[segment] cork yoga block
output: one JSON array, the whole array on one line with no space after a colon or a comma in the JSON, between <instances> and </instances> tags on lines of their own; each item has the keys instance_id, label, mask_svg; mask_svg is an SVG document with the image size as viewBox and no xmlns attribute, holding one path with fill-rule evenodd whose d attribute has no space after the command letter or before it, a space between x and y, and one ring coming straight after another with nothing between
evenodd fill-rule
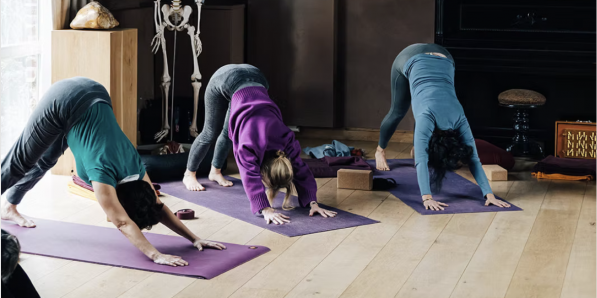
<instances>
[{"instance_id":1,"label":"cork yoga block","mask_svg":"<svg viewBox=\"0 0 597 298\"><path fill-rule=\"evenodd\" d=\"M371 190L373 185L373 172L370 170L362 170L344 169L340 169L337 173L337 188L342 189L367 190Z\"/></svg>"},{"instance_id":2,"label":"cork yoga block","mask_svg":"<svg viewBox=\"0 0 597 298\"><path fill-rule=\"evenodd\" d=\"M487 176L488 180L493 181L507 181L508 171L503 168L497 165L484 165L482 166L486 176Z\"/></svg>"}]
</instances>

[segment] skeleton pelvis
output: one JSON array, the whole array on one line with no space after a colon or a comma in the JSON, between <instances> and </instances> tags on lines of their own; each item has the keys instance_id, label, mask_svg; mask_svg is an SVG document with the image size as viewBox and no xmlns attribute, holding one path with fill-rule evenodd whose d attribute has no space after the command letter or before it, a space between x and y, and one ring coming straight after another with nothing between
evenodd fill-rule
<instances>
[{"instance_id":1,"label":"skeleton pelvis","mask_svg":"<svg viewBox=\"0 0 597 298\"><path fill-rule=\"evenodd\" d=\"M173 25L178 26L183 20L182 10L177 11L179 12L173 11L171 11L171 14L167 16L170 21Z\"/></svg>"}]
</instances>

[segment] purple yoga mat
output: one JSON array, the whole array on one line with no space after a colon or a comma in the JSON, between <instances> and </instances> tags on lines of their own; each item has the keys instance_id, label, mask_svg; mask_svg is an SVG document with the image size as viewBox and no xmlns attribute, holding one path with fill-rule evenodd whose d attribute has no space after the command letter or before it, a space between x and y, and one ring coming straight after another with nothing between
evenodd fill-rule
<instances>
[{"instance_id":1,"label":"purple yoga mat","mask_svg":"<svg viewBox=\"0 0 597 298\"><path fill-rule=\"evenodd\" d=\"M284 194L280 193L276 198L274 206L279 212L289 216L291 222L283 225L267 224L263 218L251 213L249 201L242 185L242 180L226 177L235 184L231 187L222 187L206 178L199 178L198 181L205 187L207 191L195 192L187 190L181 181L160 183L162 192L175 197L200 205L218 212L283 235L291 237L370 224L378 223L378 221L321 204L322 208L339 212L335 218L324 218L319 215L309 217L309 209L298 207L289 211L281 210ZM293 206L299 206L297 197L292 197Z\"/></svg>"},{"instance_id":2,"label":"purple yoga mat","mask_svg":"<svg viewBox=\"0 0 597 298\"><path fill-rule=\"evenodd\" d=\"M180 256L190 264L188 266L176 267L155 264L129 242L127 238L114 228L109 228L47 220L35 219L36 228L24 228L8 221L2 221L2 228L17 237L21 245L21 251L25 253L85 262L163 273L209 279L217 276L265 253L271 249L261 246L248 246L225 243L227 249L223 250L207 249L200 251L187 240L181 237L149 233L145 233L146 238L162 253Z\"/></svg>"},{"instance_id":3,"label":"purple yoga mat","mask_svg":"<svg viewBox=\"0 0 597 298\"><path fill-rule=\"evenodd\" d=\"M392 159L387 161L391 171L374 171L374 178L394 178L398 185L388 191L419 213L423 215L440 214L472 213L483 212L514 211L521 211L522 209L512 204L510 208L502 208L492 205L484 207L485 199L479 186L471 182L457 174L452 172L447 173L440 193L433 195L434 199L450 205L442 211L438 211L426 210L422 201L417 179L416 170L412 159ZM375 160L368 161L371 165L375 165ZM496 196L496 198L503 199Z\"/></svg>"}]
</instances>

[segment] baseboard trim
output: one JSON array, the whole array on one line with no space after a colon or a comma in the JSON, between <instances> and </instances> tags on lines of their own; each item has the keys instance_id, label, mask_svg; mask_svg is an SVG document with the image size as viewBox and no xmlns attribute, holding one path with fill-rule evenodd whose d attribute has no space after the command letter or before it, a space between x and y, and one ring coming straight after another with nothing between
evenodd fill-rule
<instances>
[{"instance_id":1,"label":"baseboard trim","mask_svg":"<svg viewBox=\"0 0 597 298\"><path fill-rule=\"evenodd\" d=\"M379 130L372 129L354 128L333 129L319 128L306 128L302 127L300 133L296 133L297 136L301 138L318 139L334 140L361 141L379 141ZM412 143L413 139L413 131L403 131L397 130L389 141L395 143Z\"/></svg>"}]
</instances>

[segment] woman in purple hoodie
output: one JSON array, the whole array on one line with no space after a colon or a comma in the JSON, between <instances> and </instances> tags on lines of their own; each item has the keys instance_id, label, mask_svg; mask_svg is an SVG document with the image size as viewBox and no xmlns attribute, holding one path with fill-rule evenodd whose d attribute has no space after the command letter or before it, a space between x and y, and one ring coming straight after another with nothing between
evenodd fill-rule
<instances>
[{"instance_id":1,"label":"woman in purple hoodie","mask_svg":"<svg viewBox=\"0 0 597 298\"><path fill-rule=\"evenodd\" d=\"M310 217L317 213L324 217L334 217L337 213L318 207L316 195L317 188L315 180L309 169L300 157L301 148L292 131L284 124L279 108L269 97L267 90L269 84L258 68L245 64L222 66L211 78L207 86L205 96L205 121L203 130L193 143L183 181L189 190L201 190L205 189L196 180L195 173L210 147L215 142L215 150L210 178L224 186L231 185L222 181L221 169L232 144L235 157L244 187L251 204L251 213L263 215L267 223L282 224L290 222L289 217L274 211L272 202L280 188L288 189L282 207L286 211L294 208L288 205L292 191L296 190L301 207L310 207Z\"/></svg>"}]
</instances>

